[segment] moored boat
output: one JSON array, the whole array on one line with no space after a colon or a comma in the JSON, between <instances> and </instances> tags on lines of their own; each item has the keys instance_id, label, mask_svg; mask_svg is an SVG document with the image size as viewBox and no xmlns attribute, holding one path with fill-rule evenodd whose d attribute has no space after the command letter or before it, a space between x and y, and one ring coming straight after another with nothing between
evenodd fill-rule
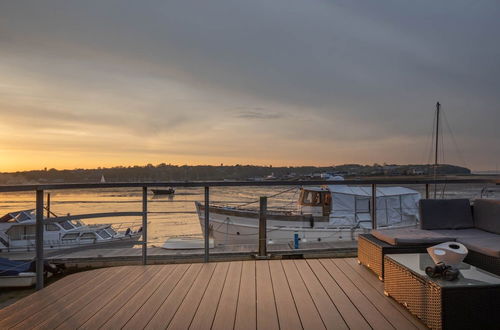
<instances>
[{"instance_id":1,"label":"moored boat","mask_svg":"<svg viewBox=\"0 0 500 330\"><path fill-rule=\"evenodd\" d=\"M44 249L56 249L99 246L134 245L142 234L142 228L135 230L130 227L122 231L110 224L86 224L80 220L68 220L63 217L55 217L45 220L43 237L44 239ZM7 252L27 250L35 250L36 216L32 209L9 213L0 218L0 252Z\"/></svg>"},{"instance_id":2,"label":"moored boat","mask_svg":"<svg viewBox=\"0 0 500 330\"><path fill-rule=\"evenodd\" d=\"M371 211L371 189L367 187L359 187L343 185L326 185L313 187L301 187L296 209L290 210L267 210L267 235L268 243L286 243L294 240L294 235L297 234L302 242L331 242L343 240L355 240L359 234L369 232L372 226ZM259 211L232 207L211 205L209 209L210 219L210 234L214 239L216 245L227 244L254 244L258 243L259 221ZM377 227L415 227L418 220L418 202L420 198L420 193L414 190L402 187L381 187L376 190ZM197 212L202 230L204 231L204 204L195 202Z\"/></svg>"},{"instance_id":3,"label":"moored boat","mask_svg":"<svg viewBox=\"0 0 500 330\"><path fill-rule=\"evenodd\" d=\"M153 194L156 195L171 195L175 194L175 190L173 188L170 188L166 189L152 189Z\"/></svg>"}]
</instances>

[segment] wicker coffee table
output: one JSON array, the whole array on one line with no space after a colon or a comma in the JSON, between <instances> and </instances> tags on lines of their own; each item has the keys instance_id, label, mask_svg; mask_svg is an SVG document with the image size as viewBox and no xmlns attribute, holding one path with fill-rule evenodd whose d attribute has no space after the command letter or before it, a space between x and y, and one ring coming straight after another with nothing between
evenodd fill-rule
<instances>
[{"instance_id":1,"label":"wicker coffee table","mask_svg":"<svg viewBox=\"0 0 500 330\"><path fill-rule=\"evenodd\" d=\"M425 267L435 265L429 255L423 254L397 254L385 255L384 260L384 293L405 306L408 310L419 318L431 329L500 329L500 277L465 263L459 264L460 276L456 281L447 281L439 279L431 279L425 273Z\"/></svg>"}]
</instances>

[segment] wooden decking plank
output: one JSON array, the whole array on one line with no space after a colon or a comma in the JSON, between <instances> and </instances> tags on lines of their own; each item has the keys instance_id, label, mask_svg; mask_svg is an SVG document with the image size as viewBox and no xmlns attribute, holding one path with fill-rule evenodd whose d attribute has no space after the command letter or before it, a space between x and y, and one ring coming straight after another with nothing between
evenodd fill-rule
<instances>
[{"instance_id":1,"label":"wooden decking plank","mask_svg":"<svg viewBox=\"0 0 500 330\"><path fill-rule=\"evenodd\" d=\"M349 328L354 329L372 329L362 315L344 292L319 261L309 259L307 262L313 272L339 311Z\"/></svg>"},{"instance_id":2,"label":"wooden decking plank","mask_svg":"<svg viewBox=\"0 0 500 330\"><path fill-rule=\"evenodd\" d=\"M212 326L213 329L233 329L234 327L240 287L240 282L242 271L242 264L241 260L236 262L231 262L218 306Z\"/></svg>"},{"instance_id":3,"label":"wooden decking plank","mask_svg":"<svg viewBox=\"0 0 500 330\"><path fill-rule=\"evenodd\" d=\"M17 314L28 315L28 316L37 311L55 302L76 288L84 284L108 269L98 269L96 270L88 271L69 275L43 289L32 294L15 303L0 310L0 327L2 322L13 316L13 313Z\"/></svg>"},{"instance_id":4,"label":"wooden decking plank","mask_svg":"<svg viewBox=\"0 0 500 330\"><path fill-rule=\"evenodd\" d=\"M81 325L80 329L95 329L101 326L111 317L130 299L136 294L138 294L144 285L146 285L152 277L160 271L161 266L153 265L155 266L148 266L146 271L136 282L134 286L130 286L125 290L121 290L121 292L110 301L105 307L100 310L89 319L85 323Z\"/></svg>"},{"instance_id":5,"label":"wooden decking plank","mask_svg":"<svg viewBox=\"0 0 500 330\"><path fill-rule=\"evenodd\" d=\"M254 282L256 287L256 291L257 297L256 302L257 306L257 329L279 329L279 324L271 277L268 261L256 261L256 277ZM238 308L239 314L246 313L248 308ZM253 328L255 330L255 324Z\"/></svg>"},{"instance_id":6,"label":"wooden decking plank","mask_svg":"<svg viewBox=\"0 0 500 330\"><path fill-rule=\"evenodd\" d=\"M132 268L128 274L114 283L101 293L100 297L84 306L78 306L73 310L73 314L68 315L68 310L65 310L66 318L58 324L55 323L51 324L54 328L61 330L66 329L75 329L79 327L113 299L118 294L129 287L135 285L135 281L145 272L147 268L138 266Z\"/></svg>"},{"instance_id":7,"label":"wooden decking plank","mask_svg":"<svg viewBox=\"0 0 500 330\"><path fill-rule=\"evenodd\" d=\"M404 311L393 303L392 299L384 296L381 291L370 284L370 280L380 282L377 278L363 276L352 268L352 267L349 263L342 259L336 259L335 262L340 269L362 290L364 294L386 318L397 329L414 329L418 328L411 319L407 318L405 314L409 315L408 311Z\"/></svg>"},{"instance_id":8,"label":"wooden decking plank","mask_svg":"<svg viewBox=\"0 0 500 330\"><path fill-rule=\"evenodd\" d=\"M147 329L157 329L161 328L163 329L167 327L178 308L181 304L192 285L196 279L200 271L205 264L193 264L184 275L180 281L179 281L174 289L149 321L149 322L146 326Z\"/></svg>"},{"instance_id":9,"label":"wooden decking plank","mask_svg":"<svg viewBox=\"0 0 500 330\"><path fill-rule=\"evenodd\" d=\"M191 265L189 264L179 264L173 271L160 288L154 293L149 298L133 316L127 322L123 329L142 329L154 315L163 303L169 296Z\"/></svg>"},{"instance_id":10,"label":"wooden decking plank","mask_svg":"<svg viewBox=\"0 0 500 330\"><path fill-rule=\"evenodd\" d=\"M349 265L364 278L375 288L380 291L381 294L383 294L384 285L382 281L379 280L377 275L370 270L364 266L359 264L358 263L355 258L345 258L345 262Z\"/></svg>"},{"instance_id":11,"label":"wooden decking plank","mask_svg":"<svg viewBox=\"0 0 500 330\"><path fill-rule=\"evenodd\" d=\"M256 307L257 302L256 299L256 261L243 261L242 270L239 291L235 322L235 329L256 329L257 324Z\"/></svg>"},{"instance_id":12,"label":"wooden decking plank","mask_svg":"<svg viewBox=\"0 0 500 330\"><path fill-rule=\"evenodd\" d=\"M386 297L383 293L384 291L384 287L383 282L380 281L376 275L364 266L357 263L357 261L353 258L345 258L344 261L366 281L373 287L375 288L377 293L378 293L388 300L394 307L400 311L403 316L407 319L416 327L423 330L428 328L420 321L401 305L394 300Z\"/></svg>"},{"instance_id":13,"label":"wooden decking plank","mask_svg":"<svg viewBox=\"0 0 500 330\"><path fill-rule=\"evenodd\" d=\"M74 291L86 286L89 285L90 281L88 282L84 282L81 284L77 282L71 287L71 290L60 296L54 296L55 292L49 292L49 295L38 296L39 299L30 302L28 308L23 308L18 312L12 313L0 321L0 328L8 328L13 326L19 323L41 311L46 309L64 299L69 295L71 295ZM109 270L98 273L102 276L106 276L106 274L110 274L111 270L107 269ZM24 305L23 299L15 304Z\"/></svg>"},{"instance_id":14,"label":"wooden decking plank","mask_svg":"<svg viewBox=\"0 0 500 330\"><path fill-rule=\"evenodd\" d=\"M176 266L174 265L162 265L159 272L154 275L141 289L138 294L134 296L123 305L102 327L108 329L115 329L122 328L127 322L148 299L163 283L168 277Z\"/></svg>"},{"instance_id":15,"label":"wooden decking plank","mask_svg":"<svg viewBox=\"0 0 500 330\"><path fill-rule=\"evenodd\" d=\"M221 267L219 263L208 263L204 264L190 290L176 312L167 328L170 329L187 329L190 325L205 293L207 289L207 287L215 272L216 268Z\"/></svg>"},{"instance_id":16,"label":"wooden decking plank","mask_svg":"<svg viewBox=\"0 0 500 330\"><path fill-rule=\"evenodd\" d=\"M49 327L51 321L57 322L59 317L63 318L60 311L69 308L69 309L80 304L85 304L94 299L98 296L99 292L113 281L118 280L123 277L127 269L128 268L123 268L113 269L109 272L105 272L98 284L90 283L73 291L58 301L57 303L53 304L26 318L21 322L12 327L14 329L24 329L28 327L38 328Z\"/></svg>"},{"instance_id":17,"label":"wooden decking plank","mask_svg":"<svg viewBox=\"0 0 500 330\"><path fill-rule=\"evenodd\" d=\"M275 261L269 261L270 270L278 316L279 324L281 329L302 329L302 325L299 316L290 288L281 263L278 259Z\"/></svg>"},{"instance_id":18,"label":"wooden decking plank","mask_svg":"<svg viewBox=\"0 0 500 330\"><path fill-rule=\"evenodd\" d=\"M393 327L378 310L363 294L330 259L320 259L320 262L335 280L368 322L373 329L392 329Z\"/></svg>"},{"instance_id":19,"label":"wooden decking plank","mask_svg":"<svg viewBox=\"0 0 500 330\"><path fill-rule=\"evenodd\" d=\"M294 262L311 297L327 329L348 329L348 327L341 315L321 284L318 280L305 260L295 260Z\"/></svg>"},{"instance_id":20,"label":"wooden decking plank","mask_svg":"<svg viewBox=\"0 0 500 330\"><path fill-rule=\"evenodd\" d=\"M190 326L191 329L210 329L212 325L220 298L222 293L222 291L226 278L230 263L228 262L223 262L218 264L211 279L195 314Z\"/></svg>"},{"instance_id":21,"label":"wooden decking plank","mask_svg":"<svg viewBox=\"0 0 500 330\"><path fill-rule=\"evenodd\" d=\"M322 319L297 269L293 260L283 260L281 262L290 287L301 322L304 329L326 329Z\"/></svg>"}]
</instances>

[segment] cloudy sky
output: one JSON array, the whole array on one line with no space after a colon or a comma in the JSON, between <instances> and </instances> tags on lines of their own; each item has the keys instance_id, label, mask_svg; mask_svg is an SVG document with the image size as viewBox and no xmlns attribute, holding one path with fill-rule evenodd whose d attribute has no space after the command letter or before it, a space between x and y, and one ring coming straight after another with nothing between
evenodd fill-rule
<instances>
[{"instance_id":1,"label":"cloudy sky","mask_svg":"<svg viewBox=\"0 0 500 330\"><path fill-rule=\"evenodd\" d=\"M500 1L368 1L270 0L68 1L0 1L0 172L48 167L67 168L144 164L148 163L203 164L329 165L347 163L428 163L435 103L439 100L446 115L444 161L480 170L495 169L500 163Z\"/></svg>"}]
</instances>

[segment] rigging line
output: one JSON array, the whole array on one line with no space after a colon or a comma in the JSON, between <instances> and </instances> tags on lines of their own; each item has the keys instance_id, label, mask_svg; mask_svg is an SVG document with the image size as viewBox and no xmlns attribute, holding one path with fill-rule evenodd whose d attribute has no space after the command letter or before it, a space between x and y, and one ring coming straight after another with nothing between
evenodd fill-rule
<instances>
[{"instance_id":1,"label":"rigging line","mask_svg":"<svg viewBox=\"0 0 500 330\"><path fill-rule=\"evenodd\" d=\"M435 112L433 117L432 130L431 134L430 139L428 142L426 150L427 148L428 152L427 159L427 164L431 164L432 162L432 156L434 147L433 142L434 142L436 119L436 112Z\"/></svg>"},{"instance_id":2,"label":"rigging line","mask_svg":"<svg viewBox=\"0 0 500 330\"><path fill-rule=\"evenodd\" d=\"M293 187L291 188L286 190L275 194L273 195L267 196L267 198L272 198L285 193L291 191L295 189L297 189L297 187ZM245 203L238 205L234 206L237 208L248 205L252 204L257 203L260 201L258 200L254 201L253 201Z\"/></svg>"},{"instance_id":3,"label":"rigging line","mask_svg":"<svg viewBox=\"0 0 500 330\"><path fill-rule=\"evenodd\" d=\"M462 153L457 144L454 133L451 129L451 125L450 125L445 112L443 112L444 116L444 121L447 128L450 133L452 140L458 156L459 156L460 160L465 167L469 167L468 166Z\"/></svg>"}]
</instances>

